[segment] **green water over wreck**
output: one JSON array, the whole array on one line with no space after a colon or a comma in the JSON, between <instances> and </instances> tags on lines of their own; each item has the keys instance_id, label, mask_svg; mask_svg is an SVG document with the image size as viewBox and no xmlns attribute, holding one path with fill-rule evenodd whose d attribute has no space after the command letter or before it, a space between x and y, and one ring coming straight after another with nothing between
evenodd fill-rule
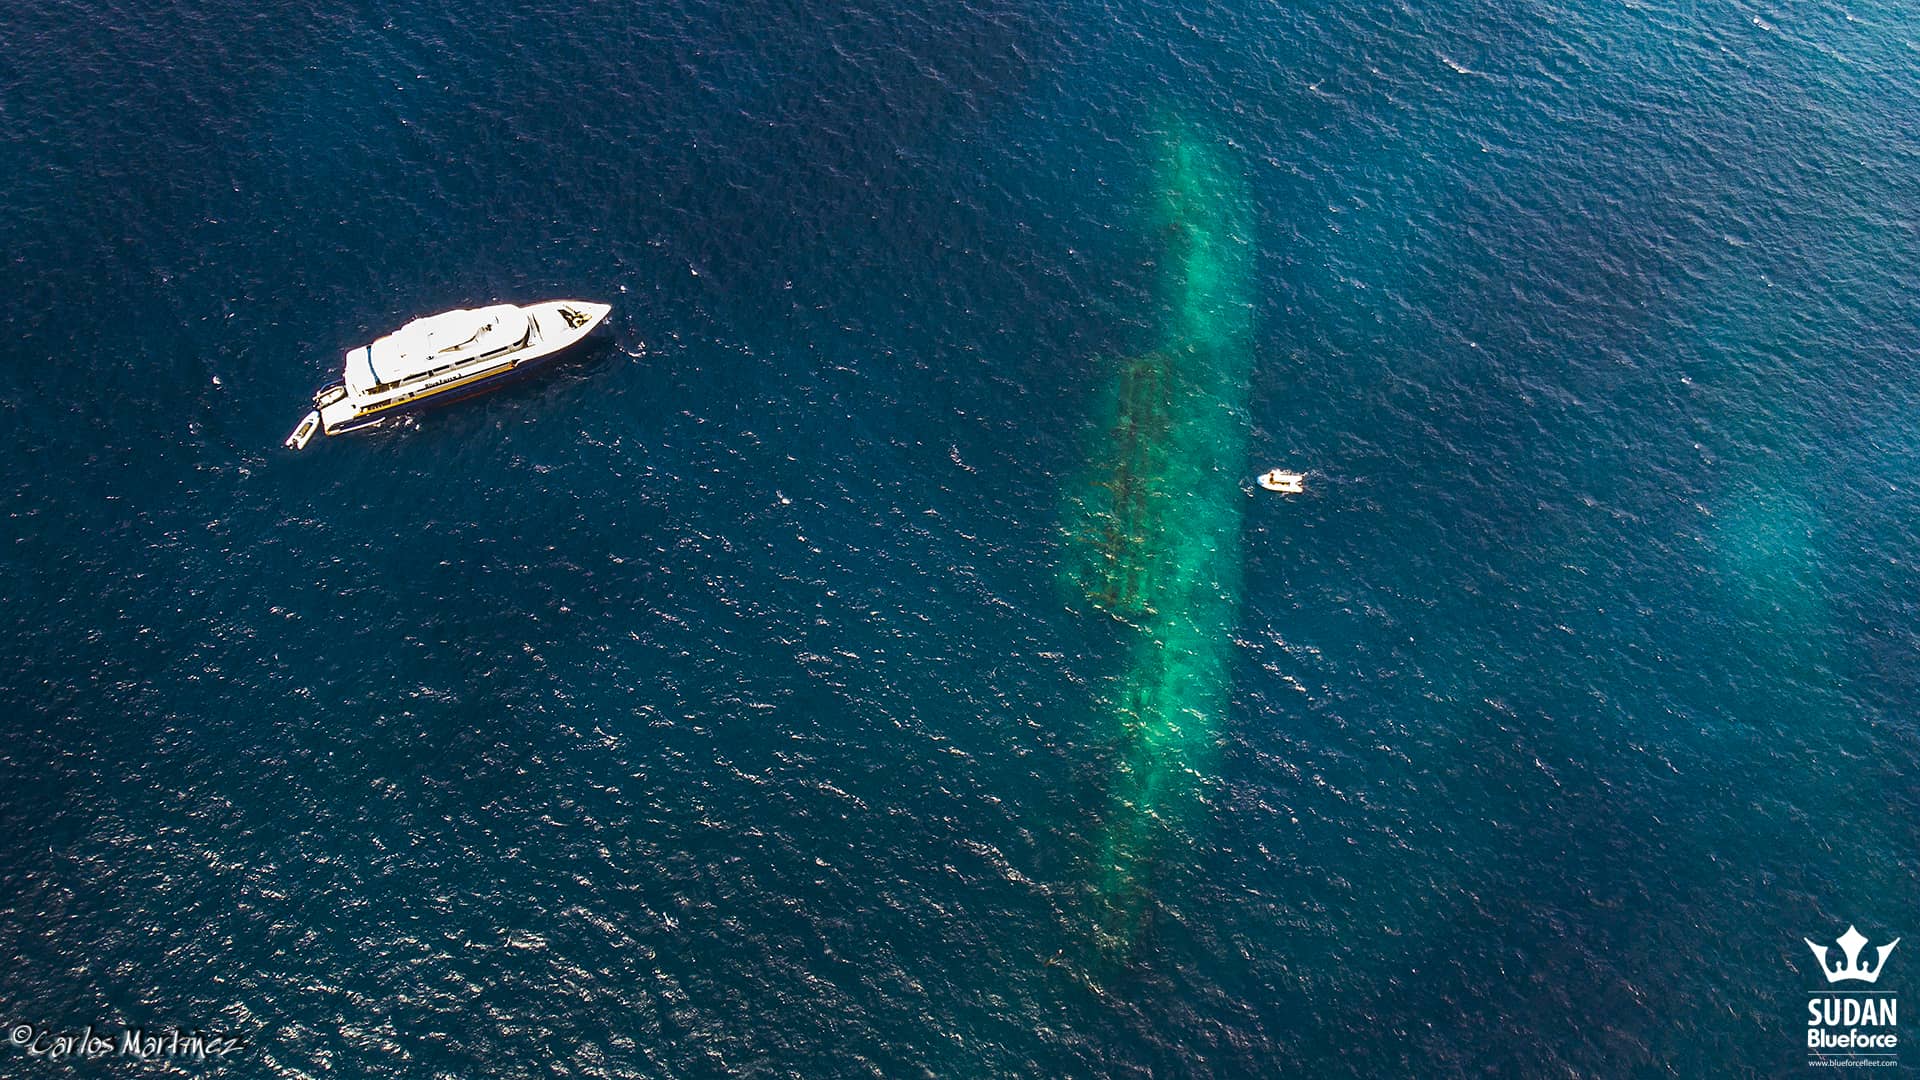
<instances>
[{"instance_id":1,"label":"green water over wreck","mask_svg":"<svg viewBox=\"0 0 1920 1080\"><path fill-rule=\"evenodd\" d=\"M1085 602L1130 626L1128 653L1104 703L1117 752L1095 858L1096 924L1103 943L1123 947L1133 941L1151 904L1153 870L1160 859L1177 859L1214 756L1229 692L1229 661L1241 590L1241 520L1246 497L1247 388L1250 371L1252 247L1244 219L1241 186L1220 146L1209 136L1184 127L1171 133L1157 175L1151 225L1165 242L1158 259L1160 330L1151 348L1116 364L1090 456L1090 471L1069 498L1067 579Z\"/></svg>"}]
</instances>

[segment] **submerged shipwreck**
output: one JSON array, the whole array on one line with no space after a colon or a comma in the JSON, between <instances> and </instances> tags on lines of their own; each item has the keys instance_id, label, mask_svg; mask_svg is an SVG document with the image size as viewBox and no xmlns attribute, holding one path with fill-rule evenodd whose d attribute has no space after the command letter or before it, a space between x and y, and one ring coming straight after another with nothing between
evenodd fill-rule
<instances>
[{"instance_id":1,"label":"submerged shipwreck","mask_svg":"<svg viewBox=\"0 0 1920 1080\"><path fill-rule=\"evenodd\" d=\"M1102 942L1123 948L1132 941L1149 906L1154 865L1186 831L1213 756L1219 720L1230 698L1229 659L1240 598L1242 486L1247 437L1246 390L1251 364L1250 246L1239 185L1213 139L1181 129L1169 141L1159 176L1154 224L1167 241L1160 286L1164 322L1154 347L1117 363L1083 484L1069 496L1067 578L1076 593L1130 628L1128 654L1104 707L1111 716L1116 759L1096 855L1096 921Z\"/></svg>"}]
</instances>

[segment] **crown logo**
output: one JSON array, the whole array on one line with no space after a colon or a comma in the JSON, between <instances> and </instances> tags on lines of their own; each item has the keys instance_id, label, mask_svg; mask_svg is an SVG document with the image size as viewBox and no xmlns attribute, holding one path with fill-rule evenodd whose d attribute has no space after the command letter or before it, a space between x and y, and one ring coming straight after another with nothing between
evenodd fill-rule
<instances>
[{"instance_id":1,"label":"crown logo","mask_svg":"<svg viewBox=\"0 0 1920 1080\"><path fill-rule=\"evenodd\" d=\"M1844 953L1845 965L1837 968L1829 965L1827 959L1829 951L1827 946L1814 944L1810 939L1804 939L1816 957L1829 984L1851 979L1874 984L1883 972L1887 959L1900 940L1896 938L1893 942L1877 947L1876 961L1870 971L1859 967L1859 955L1869 941L1851 925L1836 941Z\"/></svg>"}]
</instances>

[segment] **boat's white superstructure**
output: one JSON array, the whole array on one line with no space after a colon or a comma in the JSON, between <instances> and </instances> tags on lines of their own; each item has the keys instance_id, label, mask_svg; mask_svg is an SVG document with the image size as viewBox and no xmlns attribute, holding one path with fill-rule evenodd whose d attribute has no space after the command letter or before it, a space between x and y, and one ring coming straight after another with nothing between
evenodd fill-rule
<instances>
[{"instance_id":1,"label":"boat's white superstructure","mask_svg":"<svg viewBox=\"0 0 1920 1080\"><path fill-rule=\"evenodd\" d=\"M301 450L317 432L333 435L379 423L389 417L478 391L533 362L547 359L581 341L609 315L610 305L577 301L551 301L525 306L506 304L450 311L417 319L389 335L346 353L343 380L315 394L315 407L288 438L287 446Z\"/></svg>"}]
</instances>

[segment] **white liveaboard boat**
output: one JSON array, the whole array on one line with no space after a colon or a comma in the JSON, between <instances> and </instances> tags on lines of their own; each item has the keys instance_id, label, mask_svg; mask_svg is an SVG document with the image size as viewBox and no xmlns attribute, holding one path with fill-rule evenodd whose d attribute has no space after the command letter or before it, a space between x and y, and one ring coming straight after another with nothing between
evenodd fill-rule
<instances>
[{"instance_id":1,"label":"white liveaboard boat","mask_svg":"<svg viewBox=\"0 0 1920 1080\"><path fill-rule=\"evenodd\" d=\"M285 442L290 449L304 449L317 432L331 436L376 425L393 417L488 390L581 342L609 315L611 305L562 299L524 306L505 304L454 310L414 320L393 333L346 353L343 380L321 390L314 396L314 406Z\"/></svg>"}]
</instances>

